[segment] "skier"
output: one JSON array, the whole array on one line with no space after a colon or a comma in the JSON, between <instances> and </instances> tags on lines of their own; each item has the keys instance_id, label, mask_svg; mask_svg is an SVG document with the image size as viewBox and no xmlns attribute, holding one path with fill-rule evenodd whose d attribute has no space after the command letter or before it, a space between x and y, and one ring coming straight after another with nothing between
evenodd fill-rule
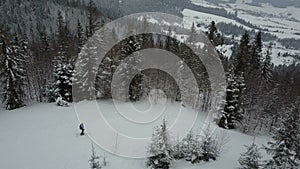
<instances>
[{"instance_id":1,"label":"skier","mask_svg":"<svg viewBox=\"0 0 300 169\"><path fill-rule=\"evenodd\" d=\"M83 136L84 134L84 129L85 131L84 126L82 122L79 127L79 128L81 131L80 135Z\"/></svg>"}]
</instances>

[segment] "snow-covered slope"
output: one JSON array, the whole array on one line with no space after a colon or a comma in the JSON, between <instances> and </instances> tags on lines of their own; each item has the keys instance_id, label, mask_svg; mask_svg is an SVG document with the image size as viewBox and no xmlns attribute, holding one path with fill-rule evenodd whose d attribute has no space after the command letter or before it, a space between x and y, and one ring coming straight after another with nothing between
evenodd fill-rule
<instances>
[{"instance_id":1,"label":"snow-covered slope","mask_svg":"<svg viewBox=\"0 0 300 169\"><path fill-rule=\"evenodd\" d=\"M91 140L86 136L79 136L78 125L79 123L74 108L71 107L67 108L58 107L52 104L38 104L11 111L0 111L0 168L11 169L19 168L26 169L88 169L89 165L88 161L91 154ZM232 169L238 167L238 160L240 153L245 151L243 145L252 143L253 137L233 131L225 131L217 128L216 133L226 135L229 140L224 149L220 157L217 161L193 165L184 161L178 161L174 163L172 169L195 169L199 168L208 169L220 169L218 168ZM96 146L97 155L105 155L109 163L106 169L119 169L123 168L138 169L145 169L145 159L138 159L122 158L111 154L102 150ZM117 113L111 101L102 101L98 104L106 113L105 117L114 122L118 122ZM167 103L167 111L170 115L180 107L180 105L171 103ZM263 137L257 137L256 142L260 145L265 144L267 138ZM183 108L183 112L188 117L196 112L187 108ZM142 102L136 103L138 108L142 108L147 109L147 104ZM194 129L195 133L203 121L204 120L199 118ZM126 103L118 103L123 107L129 107L130 105ZM153 110L161 109L159 105L154 105ZM88 107L90 107L91 102L82 102ZM144 133L151 135L150 129ZM139 127L131 130L139 131ZM176 137L176 133L172 133L172 137ZM128 147L128 151L131 151L133 147ZM89 124L85 124L88 128ZM144 146L143 150L147 150ZM107 136L104 133L103 137Z\"/></svg>"}]
</instances>

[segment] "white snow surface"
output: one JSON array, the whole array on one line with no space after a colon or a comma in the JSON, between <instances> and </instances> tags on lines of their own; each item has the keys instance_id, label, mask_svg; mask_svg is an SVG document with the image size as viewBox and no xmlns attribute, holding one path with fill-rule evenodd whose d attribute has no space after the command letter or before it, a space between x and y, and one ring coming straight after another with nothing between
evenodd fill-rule
<instances>
[{"instance_id":1,"label":"white snow surface","mask_svg":"<svg viewBox=\"0 0 300 169\"><path fill-rule=\"evenodd\" d=\"M48 104L37 104L11 111L0 110L0 169L13 169L17 168L28 169L88 169L91 152L91 141L88 136L79 136L78 128L79 124L74 107L59 107L54 104ZM220 158L215 161L193 165L183 160L174 162L171 169L218 169L222 168L227 169L233 169L239 167L238 160L240 154L246 150L243 145L252 143L253 137L251 136L242 134L235 131L226 131L217 127L215 134L228 136L229 141L225 146ZM135 159L119 157L103 150L96 145L96 153L101 156L106 156L106 160L110 163L103 169L119 169L123 168L138 169L146 169L145 164L145 159ZM97 105L105 110L105 117L112 122L118 123L117 113L111 101L99 101ZM168 115L173 119L171 111L177 111L181 104L171 103L167 102L166 111ZM204 116L201 112L193 129L196 134L202 125L204 120ZM186 114L186 118L180 121L188 121L190 116L197 112L191 109L182 107L182 112ZM256 143L259 145L266 144L268 137L256 136ZM135 103L137 108L147 109L147 103L142 102ZM126 110L130 103L118 103ZM91 102L81 102L87 106L86 112L90 111L88 108ZM139 127L130 129L138 133L141 132ZM156 111L161 108L159 104L152 108ZM152 128L144 131L145 133L151 135ZM138 147L127 147L129 152ZM177 138L176 133L172 132L172 137ZM85 124L86 128L88 129L89 124ZM126 126L120 126L121 128L126 129ZM146 150L146 147L140 149ZM104 133L103 137L107 136Z\"/></svg>"}]
</instances>

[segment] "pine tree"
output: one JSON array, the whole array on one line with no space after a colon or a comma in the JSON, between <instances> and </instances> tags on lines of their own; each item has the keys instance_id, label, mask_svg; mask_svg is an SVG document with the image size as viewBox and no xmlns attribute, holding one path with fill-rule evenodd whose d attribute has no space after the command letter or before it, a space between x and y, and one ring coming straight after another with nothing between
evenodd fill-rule
<instances>
[{"instance_id":1,"label":"pine tree","mask_svg":"<svg viewBox=\"0 0 300 169\"><path fill-rule=\"evenodd\" d=\"M81 50L81 49L85 42L85 37L84 30L79 20L77 22L77 32L78 46L78 54Z\"/></svg>"},{"instance_id":2,"label":"pine tree","mask_svg":"<svg viewBox=\"0 0 300 169\"><path fill-rule=\"evenodd\" d=\"M55 102L56 100L59 96L59 95L55 90L55 84L53 83L48 83L45 88L45 92L47 99L48 102L51 103Z\"/></svg>"},{"instance_id":3,"label":"pine tree","mask_svg":"<svg viewBox=\"0 0 300 169\"><path fill-rule=\"evenodd\" d=\"M191 44L196 42L197 35L197 31L194 22L191 27L190 33L189 36L187 40L187 42Z\"/></svg>"},{"instance_id":4,"label":"pine tree","mask_svg":"<svg viewBox=\"0 0 300 169\"><path fill-rule=\"evenodd\" d=\"M216 35L218 31L218 29L217 29L215 21L214 22L213 20L209 26L208 31L208 35L207 35L209 40L210 40L211 43L215 44Z\"/></svg>"},{"instance_id":5,"label":"pine tree","mask_svg":"<svg viewBox=\"0 0 300 169\"><path fill-rule=\"evenodd\" d=\"M69 53L70 55L70 33L68 29L68 27L62 14L60 10L58 13L57 20L57 31L56 38L58 46L58 51L59 55L63 55L66 59L69 59L70 58Z\"/></svg>"},{"instance_id":6,"label":"pine tree","mask_svg":"<svg viewBox=\"0 0 300 169\"><path fill-rule=\"evenodd\" d=\"M170 154L171 153L171 149L170 138L167 132L167 124L166 120L163 120L163 122L160 127L156 128L152 136L152 141L150 145L149 144L149 149L148 151L149 157L148 157L146 162L146 166L151 168L152 169L159 169L157 168L165 169L169 169L172 162L172 158Z\"/></svg>"},{"instance_id":7,"label":"pine tree","mask_svg":"<svg viewBox=\"0 0 300 169\"><path fill-rule=\"evenodd\" d=\"M174 160L179 160L184 158L185 157L184 154L183 150L182 143L178 138L176 144L172 147L172 151L171 155L172 153L172 158L176 159Z\"/></svg>"},{"instance_id":8,"label":"pine tree","mask_svg":"<svg viewBox=\"0 0 300 169\"><path fill-rule=\"evenodd\" d=\"M55 93L57 93L63 100L68 102L72 102L72 88L73 70L73 66L69 63L67 61L63 56L59 56L59 57L56 61L55 67L54 69L55 87Z\"/></svg>"},{"instance_id":9,"label":"pine tree","mask_svg":"<svg viewBox=\"0 0 300 169\"><path fill-rule=\"evenodd\" d=\"M40 44L41 42L40 49L41 51L45 51L45 52L50 50L50 45L48 40L47 35L43 30L41 33L40 31Z\"/></svg>"},{"instance_id":10,"label":"pine tree","mask_svg":"<svg viewBox=\"0 0 300 169\"><path fill-rule=\"evenodd\" d=\"M261 168L261 160L262 156L259 151L259 149L255 143L254 142L249 146L244 146L248 149L247 150L245 153L241 154L241 156L238 161L239 161L240 165L241 165L240 169L257 169Z\"/></svg>"},{"instance_id":11,"label":"pine tree","mask_svg":"<svg viewBox=\"0 0 300 169\"><path fill-rule=\"evenodd\" d=\"M216 35L218 31L216 25L214 21L213 20L209 26L208 39L213 43L214 43L216 36Z\"/></svg>"},{"instance_id":12,"label":"pine tree","mask_svg":"<svg viewBox=\"0 0 300 169\"><path fill-rule=\"evenodd\" d=\"M236 78L232 69L227 73L227 80L226 97L224 109L221 111L221 115L220 119L218 123L219 126L226 129L232 129L236 127L236 114L238 110L239 98L239 92L238 85L236 81Z\"/></svg>"},{"instance_id":13,"label":"pine tree","mask_svg":"<svg viewBox=\"0 0 300 169\"><path fill-rule=\"evenodd\" d=\"M207 131L204 131L202 138L201 147L202 154L201 159L203 159L205 161L209 161L210 159L215 160L219 155L219 151L220 151L217 144L216 140L211 134L207 128Z\"/></svg>"},{"instance_id":14,"label":"pine tree","mask_svg":"<svg viewBox=\"0 0 300 169\"><path fill-rule=\"evenodd\" d=\"M87 11L88 9L88 25L86 27L86 34L87 38L91 37L101 25L100 24L98 21L99 16L99 12L96 5L93 0L90 0L88 4Z\"/></svg>"},{"instance_id":15,"label":"pine tree","mask_svg":"<svg viewBox=\"0 0 300 169\"><path fill-rule=\"evenodd\" d=\"M248 32L245 32L241 39L239 48L239 52L236 58L235 59L235 74L241 74L242 72L247 73L248 73L250 62L251 64L251 57L250 53L251 45L249 44L250 42L249 36Z\"/></svg>"},{"instance_id":16,"label":"pine tree","mask_svg":"<svg viewBox=\"0 0 300 169\"><path fill-rule=\"evenodd\" d=\"M236 89L235 97L237 101L237 103L234 109L234 114L230 114L230 116L226 118L231 120L227 121L228 123L229 121L230 126L222 126L226 128L228 127L231 128L236 128L237 123L241 121L244 113L245 112L244 107L244 97L246 87L246 83L249 78L244 77L247 76L251 75L251 53L250 49L251 49L250 41L248 32L245 32L241 39L239 47L239 52L235 59L233 66L234 72L234 79L237 91ZM223 120L226 119L223 115ZM226 109L226 104L225 107Z\"/></svg>"},{"instance_id":17,"label":"pine tree","mask_svg":"<svg viewBox=\"0 0 300 169\"><path fill-rule=\"evenodd\" d=\"M262 41L261 32L258 32L255 38L255 41L253 42L252 49L252 54L251 63L253 68L259 70L261 70L261 64L263 59L262 56L262 51L263 45Z\"/></svg>"},{"instance_id":18,"label":"pine tree","mask_svg":"<svg viewBox=\"0 0 300 169\"><path fill-rule=\"evenodd\" d=\"M1 45L1 50L0 55L1 55L0 77L2 82L3 88L3 102L6 106L6 109L11 110L25 106L24 101L25 97L25 93L24 88L26 77L26 69L27 49L27 42L23 40L19 40L16 35L11 42L2 34L0 45Z\"/></svg>"},{"instance_id":19,"label":"pine tree","mask_svg":"<svg viewBox=\"0 0 300 169\"><path fill-rule=\"evenodd\" d=\"M181 145L181 151L183 152L185 160L187 161L191 161L193 163L199 162L200 158L201 160L202 154L201 143L199 141L197 136L196 138L191 130L184 139L183 137L183 139Z\"/></svg>"},{"instance_id":20,"label":"pine tree","mask_svg":"<svg viewBox=\"0 0 300 169\"><path fill-rule=\"evenodd\" d=\"M208 31L209 32L206 32L208 38L211 43L215 46L223 45L224 43L224 36L219 32L218 31L217 26L216 28L216 24L213 20L209 26Z\"/></svg>"},{"instance_id":21,"label":"pine tree","mask_svg":"<svg viewBox=\"0 0 300 169\"><path fill-rule=\"evenodd\" d=\"M92 145L92 154L90 160L89 159L90 167L92 169L101 169L102 167L99 160L100 158L100 157L96 155L96 153L93 143Z\"/></svg>"},{"instance_id":22,"label":"pine tree","mask_svg":"<svg viewBox=\"0 0 300 169\"><path fill-rule=\"evenodd\" d=\"M73 67L70 62L69 64L67 53L68 55L67 47L68 49L68 40L66 36L66 27L65 23L61 14L59 11L57 20L58 28L57 38L58 42L58 48L57 55L54 61L54 79L55 81L53 85L54 87L54 91L57 96L64 101L71 102L72 102L72 87L73 71Z\"/></svg>"},{"instance_id":23,"label":"pine tree","mask_svg":"<svg viewBox=\"0 0 300 169\"><path fill-rule=\"evenodd\" d=\"M37 87L39 91L39 97L38 95L39 102L43 102L43 97L46 96L48 97L48 92L47 90L49 89L47 83L49 83L49 81L53 79L53 76L49 72L53 71L53 65L52 63L53 59L50 46L49 39L45 31L41 31L40 33L39 40L39 48L38 50L39 54L36 54L34 58L35 73L36 75L35 79L37 84Z\"/></svg>"},{"instance_id":24,"label":"pine tree","mask_svg":"<svg viewBox=\"0 0 300 169\"><path fill-rule=\"evenodd\" d=\"M244 95L246 88L245 78L244 73L240 73L242 74L235 75L235 79L238 91L238 96L237 98L238 102L237 107L236 107L234 116L235 116L236 123L241 121L245 112L244 103L245 97Z\"/></svg>"},{"instance_id":25,"label":"pine tree","mask_svg":"<svg viewBox=\"0 0 300 169\"><path fill-rule=\"evenodd\" d=\"M300 166L299 156L297 159L297 155L299 148L299 131L300 117L300 113L298 108L294 108L286 113L286 114L282 119L281 125L276 129L272 137L274 141L267 142L269 146L265 148L268 154L272 155L272 159L271 159L266 163L265 168L275 168L294 169Z\"/></svg>"},{"instance_id":26,"label":"pine tree","mask_svg":"<svg viewBox=\"0 0 300 169\"><path fill-rule=\"evenodd\" d=\"M265 81L269 83L272 82L272 68L271 55L272 45L270 44L267 49L266 55L264 61L263 60L262 71L261 69L262 76L265 80Z\"/></svg>"}]
</instances>

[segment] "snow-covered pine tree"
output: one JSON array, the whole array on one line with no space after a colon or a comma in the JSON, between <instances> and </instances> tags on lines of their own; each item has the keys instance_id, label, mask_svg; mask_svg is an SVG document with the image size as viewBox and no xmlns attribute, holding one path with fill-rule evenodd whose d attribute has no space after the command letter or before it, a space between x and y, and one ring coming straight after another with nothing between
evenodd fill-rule
<instances>
[{"instance_id":1,"label":"snow-covered pine tree","mask_svg":"<svg viewBox=\"0 0 300 169\"><path fill-rule=\"evenodd\" d=\"M172 158L174 158L176 160L183 159L184 157L184 152L182 150L182 143L178 138L176 143L172 148L172 153L171 151Z\"/></svg>"},{"instance_id":2,"label":"snow-covered pine tree","mask_svg":"<svg viewBox=\"0 0 300 169\"><path fill-rule=\"evenodd\" d=\"M90 160L89 159L90 167L92 169L100 169L102 168L102 164L101 166L99 159L101 158L98 156L97 156L93 143L92 145L92 154Z\"/></svg>"},{"instance_id":3,"label":"snow-covered pine tree","mask_svg":"<svg viewBox=\"0 0 300 169\"><path fill-rule=\"evenodd\" d=\"M73 67L63 56L59 56L57 60L56 61L54 73L55 83L55 93L62 97L63 100L68 102L72 102L72 85L73 71Z\"/></svg>"},{"instance_id":4,"label":"snow-covered pine tree","mask_svg":"<svg viewBox=\"0 0 300 169\"><path fill-rule=\"evenodd\" d=\"M281 124L275 131L273 135L273 141L268 142L269 146L265 148L268 154L272 155L272 159L271 159L265 164L265 168L268 169L278 168L289 169L294 169L299 167L300 163L299 156L297 158L297 154L299 149L299 131L300 117L300 113L298 108L294 108L291 110L287 111L282 119Z\"/></svg>"},{"instance_id":5,"label":"snow-covered pine tree","mask_svg":"<svg viewBox=\"0 0 300 169\"><path fill-rule=\"evenodd\" d=\"M246 89L246 85L245 80L244 73L239 73L241 74L235 75L236 86L238 90L238 98L237 96L238 103L236 108L235 111L234 115L235 119L235 124L236 124L242 120L245 112L244 105L244 93Z\"/></svg>"},{"instance_id":6,"label":"snow-covered pine tree","mask_svg":"<svg viewBox=\"0 0 300 169\"><path fill-rule=\"evenodd\" d=\"M236 127L236 114L238 106L239 94L239 88L238 90L236 79L232 68L227 74L227 81L226 96L224 109L221 112L221 116L218 123L219 126L226 129L232 129Z\"/></svg>"},{"instance_id":7,"label":"snow-covered pine tree","mask_svg":"<svg viewBox=\"0 0 300 169\"><path fill-rule=\"evenodd\" d=\"M194 136L193 132L191 130L184 139L183 137L181 148L184 155L185 160L187 161L191 161L193 163L199 162L202 156L201 143L199 141L198 137Z\"/></svg>"},{"instance_id":8,"label":"snow-covered pine tree","mask_svg":"<svg viewBox=\"0 0 300 169\"><path fill-rule=\"evenodd\" d=\"M148 154L149 156L146 161L146 166L152 169L169 169L173 159L172 158L170 154L171 153L171 149L170 138L167 131L167 124L166 120L163 120L163 123L160 125L161 126L156 128L152 136L152 141L150 145L149 146Z\"/></svg>"},{"instance_id":9,"label":"snow-covered pine tree","mask_svg":"<svg viewBox=\"0 0 300 169\"><path fill-rule=\"evenodd\" d=\"M2 82L3 90L3 103L6 105L6 109L10 110L18 108L25 106L24 99L25 99L24 84L26 77L26 71L25 66L26 68L27 50L27 41L19 40L16 35L11 42L2 34L0 45L2 49L0 53L1 57L0 76Z\"/></svg>"},{"instance_id":10,"label":"snow-covered pine tree","mask_svg":"<svg viewBox=\"0 0 300 169\"><path fill-rule=\"evenodd\" d=\"M241 164L240 169L260 169L262 165L261 162L262 155L261 154L257 145L253 142L250 146L244 146L248 149L247 150L245 153L241 154L241 156L238 161Z\"/></svg>"},{"instance_id":11,"label":"snow-covered pine tree","mask_svg":"<svg viewBox=\"0 0 300 169\"><path fill-rule=\"evenodd\" d=\"M209 161L210 159L215 160L219 155L220 151L217 143L215 138L214 138L208 128L207 130L203 132L203 136L201 138L201 150L202 152L201 159L205 161Z\"/></svg>"},{"instance_id":12,"label":"snow-covered pine tree","mask_svg":"<svg viewBox=\"0 0 300 169\"><path fill-rule=\"evenodd\" d=\"M58 34L57 32L58 48L57 55L54 61L54 78L55 82L53 83L55 95L56 95L61 97L62 101L71 102L72 102L72 88L73 70L73 66L69 63L67 55L67 51L68 41L65 34L66 32L66 27L65 23L61 14L59 11L58 16ZM63 103L60 105L64 105Z\"/></svg>"},{"instance_id":13,"label":"snow-covered pine tree","mask_svg":"<svg viewBox=\"0 0 300 169\"><path fill-rule=\"evenodd\" d=\"M47 101L50 103L56 102L56 100L59 96L57 92L55 92L55 84L53 83L48 83L45 88L45 94L47 98Z\"/></svg>"}]
</instances>

